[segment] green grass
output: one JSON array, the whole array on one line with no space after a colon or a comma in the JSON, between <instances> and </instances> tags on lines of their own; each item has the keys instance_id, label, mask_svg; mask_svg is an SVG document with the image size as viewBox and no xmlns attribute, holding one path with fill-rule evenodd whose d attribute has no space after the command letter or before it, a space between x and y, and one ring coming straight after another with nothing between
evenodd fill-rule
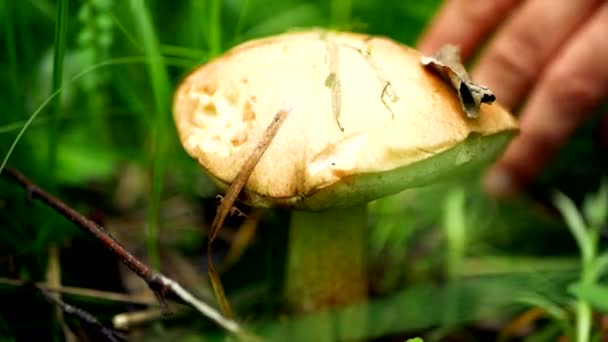
<instances>
[{"instance_id":1,"label":"green grass","mask_svg":"<svg viewBox=\"0 0 608 342\"><path fill-rule=\"evenodd\" d=\"M606 263L605 259L608 251L598 257L598 243L602 227L608 219L608 187L605 181L597 193L588 195L583 204L584 212L580 212L572 201L566 196L560 193L556 193L554 200L570 229L579 247L581 259L581 270L579 281L574 289L577 295L576 310L576 335L575 340L579 342L589 341L592 333L592 306L588 299L601 297L590 293L602 293L602 287L594 287ZM601 308L604 301L596 302L596 306Z\"/></svg>"},{"instance_id":2,"label":"green grass","mask_svg":"<svg viewBox=\"0 0 608 342\"><path fill-rule=\"evenodd\" d=\"M87 215L104 223L112 234L144 260L175 277L213 304L213 298L204 267L206 230L214 214L216 187L183 151L176 136L171 114L172 92L183 77L195 67L243 41L296 28L321 26L385 35L412 46L441 1L380 3L372 0L285 0L177 1L109 0L55 1L33 0L25 2L0 1L0 64L0 161L0 171L12 164ZM478 186L479 174L453 184L442 184L399 194L370 205L370 244L371 296L369 301L329 313L339 335L354 339L403 340L421 335L426 342L448 337L456 339L500 337L507 323L533 307L544 311L543 320L530 322L530 341L552 341L565 334L580 342L591 340L601 332L591 313L608 313L605 282L608 271L608 254L602 228L606 221L606 186L597 191L608 167L605 157L592 141L595 119L582 128L526 195L509 202L498 202L485 196ZM22 190L0 179L0 277L43 280L48 245L57 243L62 253L62 275L67 285L120 291L130 277L116 270L116 261L65 220L40 205L27 205ZM321 315L285 317L282 299L287 213L279 210L266 212L239 260L221 275L238 319L263 337L300 336L314 332ZM62 339L52 328L51 308L33 291L0 285L0 339L19 340ZM224 339L225 333L198 315L186 314L177 318L157 321L141 329L142 340ZM128 307L102 299L91 302L67 295L64 300L89 310L105 323ZM214 256L219 265L234 240L241 218L228 219ZM354 328L347 322L360 310L367 312L368 324ZM488 323L505 322L488 332ZM564 192L553 203L554 189Z\"/></svg>"}]
</instances>

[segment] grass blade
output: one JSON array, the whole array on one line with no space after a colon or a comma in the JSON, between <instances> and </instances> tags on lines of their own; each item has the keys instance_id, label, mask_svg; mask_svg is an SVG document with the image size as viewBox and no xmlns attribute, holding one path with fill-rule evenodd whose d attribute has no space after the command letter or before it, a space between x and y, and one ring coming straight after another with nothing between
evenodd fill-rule
<instances>
[{"instance_id":1,"label":"grass blade","mask_svg":"<svg viewBox=\"0 0 608 342\"><path fill-rule=\"evenodd\" d=\"M222 50L221 19L221 0L211 0L210 4L209 15L208 39L209 45L209 56L216 56L220 54Z\"/></svg>"},{"instance_id":2,"label":"grass blade","mask_svg":"<svg viewBox=\"0 0 608 342\"><path fill-rule=\"evenodd\" d=\"M53 71L52 84L52 92L56 92L62 87L63 79L63 74L64 58L66 46L66 37L68 17L68 0L58 0L57 13L55 26L54 45ZM48 160L48 171L51 176L51 183L55 183L53 182L57 160L57 151L59 136L59 119L61 108L61 93L59 92L54 104L53 110L51 114L50 120Z\"/></svg>"},{"instance_id":3,"label":"grass blade","mask_svg":"<svg viewBox=\"0 0 608 342\"><path fill-rule=\"evenodd\" d=\"M559 210L576 241L579 248L584 259L587 260L592 256L592 249L589 243L589 236L586 225L580 213L572 200L560 192L556 192L553 198L553 201Z\"/></svg>"},{"instance_id":4,"label":"grass blade","mask_svg":"<svg viewBox=\"0 0 608 342\"><path fill-rule=\"evenodd\" d=\"M170 111L169 99L170 88L169 79L163 58L160 52L160 45L156 36L152 20L145 3L141 0L130 0L131 8L140 39L143 44L145 54L148 58L147 66L150 77L154 95L156 112L155 125L153 136L152 161L152 185L147 222L147 246L150 262L153 268L158 269L160 264L158 252L159 222L160 205L162 197L162 187L166 168L167 132L167 128L171 126L168 119Z\"/></svg>"},{"instance_id":5,"label":"grass blade","mask_svg":"<svg viewBox=\"0 0 608 342\"><path fill-rule=\"evenodd\" d=\"M23 124L17 135L6 152L0 164L0 174L6 166L17 145L25 133L33 123L34 121L49 104L53 100L70 85L86 75L101 68L111 66L126 64L136 64L148 62L149 58L142 56L129 56L125 57L111 59L101 62L83 70L72 78L59 89L51 94L40 104ZM167 64L182 66L179 59L167 59Z\"/></svg>"}]
</instances>

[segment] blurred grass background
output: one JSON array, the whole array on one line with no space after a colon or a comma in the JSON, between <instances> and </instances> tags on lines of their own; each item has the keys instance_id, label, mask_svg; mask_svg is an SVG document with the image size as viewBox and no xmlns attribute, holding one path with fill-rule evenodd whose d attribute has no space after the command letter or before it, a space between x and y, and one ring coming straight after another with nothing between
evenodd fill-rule
<instances>
[{"instance_id":1,"label":"blurred grass background","mask_svg":"<svg viewBox=\"0 0 608 342\"><path fill-rule=\"evenodd\" d=\"M213 303L205 268L206 230L215 212L215 187L181 148L175 134L170 109L173 90L185 73L242 41L302 27L326 27L387 36L412 46L441 1L305 0L194 0L186 1L46 0L0 1L0 6L0 105L0 160L12 165L102 225L139 256ZM606 146L597 145L597 115L582 128L528 192L515 200L500 203L485 196L479 187L479 177L404 193L372 203L370 226L371 301L325 314L288 319L284 315L281 294L288 214L279 210L265 212L254 223L231 217L221 235L216 258L223 270L222 278L240 319L259 334L279 340L314 340L315 325L321 320L335 320L342 338L394 342L422 334L428 340L507 340L552 341L567 333L574 319L570 304L576 298L567 286L579 279L580 261L576 242L549 198L554 188L562 190L577 203L598 189L608 163ZM28 205L21 189L0 179L0 278L28 280L142 295L150 293L93 240L41 204ZM63 340L66 323L79 337L95 335L74 319L59 317L40 295L29 287L0 284L0 340ZM150 341L223 339L223 332L196 314L184 313L170 319L157 319L130 330L130 338ZM126 304L103 298L66 295L64 300L93 312L106 324L114 314L142 309L142 304ZM369 323L363 328L347 324L352 310L369 310ZM61 268L52 275L48 270L50 262L58 261Z\"/></svg>"}]
</instances>

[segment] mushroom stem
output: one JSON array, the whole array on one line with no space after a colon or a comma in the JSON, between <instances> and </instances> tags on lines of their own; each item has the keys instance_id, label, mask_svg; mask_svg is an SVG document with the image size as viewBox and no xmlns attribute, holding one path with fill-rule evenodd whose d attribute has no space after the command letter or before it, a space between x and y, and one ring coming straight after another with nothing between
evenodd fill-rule
<instances>
[{"instance_id":1,"label":"mushroom stem","mask_svg":"<svg viewBox=\"0 0 608 342\"><path fill-rule=\"evenodd\" d=\"M363 301L367 296L367 260L366 256L368 244L367 223L367 205L345 208L334 208L323 211L310 212L306 211L293 211L289 233L288 258L286 285L287 301L292 311L300 313L317 311L329 308Z\"/></svg>"}]
</instances>

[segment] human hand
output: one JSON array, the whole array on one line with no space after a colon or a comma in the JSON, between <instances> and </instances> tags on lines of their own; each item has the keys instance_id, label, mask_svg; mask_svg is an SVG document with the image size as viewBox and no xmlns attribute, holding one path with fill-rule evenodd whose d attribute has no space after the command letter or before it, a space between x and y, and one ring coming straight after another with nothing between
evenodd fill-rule
<instances>
[{"instance_id":1,"label":"human hand","mask_svg":"<svg viewBox=\"0 0 608 342\"><path fill-rule=\"evenodd\" d=\"M506 196L518 191L535 177L581 122L608 96L608 1L604 0L492 0L486 1L446 0L420 41L419 48L423 53L431 55L441 46L448 43L460 46L463 60L469 59L481 46L491 32L495 32L481 53L472 71L473 80L490 88L496 95L498 102L510 109L521 108L520 135L512 141L502 157L486 175L486 189L495 196Z\"/></svg>"}]
</instances>

